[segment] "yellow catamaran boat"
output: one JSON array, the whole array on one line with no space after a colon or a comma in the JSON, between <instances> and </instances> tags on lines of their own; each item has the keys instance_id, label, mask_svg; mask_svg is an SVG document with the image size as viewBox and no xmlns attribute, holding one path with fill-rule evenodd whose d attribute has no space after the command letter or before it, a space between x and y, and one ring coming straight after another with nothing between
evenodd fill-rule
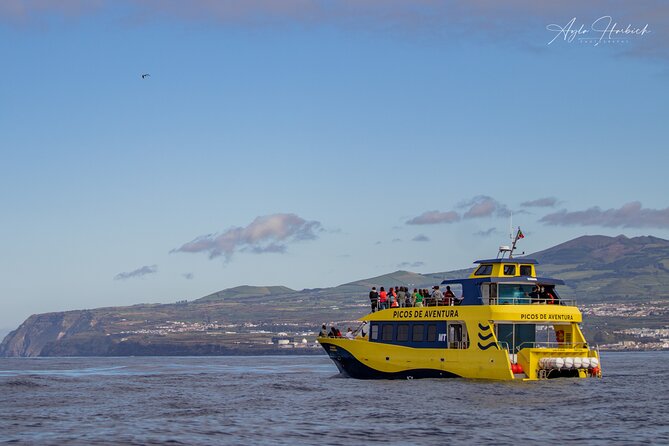
<instances>
[{"instance_id":1,"label":"yellow catamaran boat","mask_svg":"<svg viewBox=\"0 0 669 446\"><path fill-rule=\"evenodd\" d=\"M588 345L579 326L583 318L574 300L561 299L554 287L565 284L561 280L538 277L535 268L537 261L527 258L513 258L513 251L521 233L519 229L511 248L502 245L497 258L475 261L478 266L468 278L440 282L456 290L461 297L439 306L390 308L371 313L360 319L362 323L354 338L321 336L317 339L343 375L363 379L400 379L454 377L505 380L535 380L563 377L581 378L601 377L599 352Z\"/></svg>"}]
</instances>

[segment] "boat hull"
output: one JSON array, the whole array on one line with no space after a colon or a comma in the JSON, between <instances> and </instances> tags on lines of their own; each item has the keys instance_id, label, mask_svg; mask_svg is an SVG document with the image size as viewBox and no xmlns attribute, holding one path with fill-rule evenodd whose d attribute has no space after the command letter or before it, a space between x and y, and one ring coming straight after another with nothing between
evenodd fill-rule
<instances>
[{"instance_id":1,"label":"boat hull","mask_svg":"<svg viewBox=\"0 0 669 446\"><path fill-rule=\"evenodd\" d=\"M452 378L456 377L507 380L515 379L510 367L507 351L492 348L484 351L477 349L456 350L452 349L417 349L409 347L370 342L363 338L352 339L340 338L319 338L319 342L344 376L362 379L401 379L424 378Z\"/></svg>"},{"instance_id":2,"label":"boat hull","mask_svg":"<svg viewBox=\"0 0 669 446\"><path fill-rule=\"evenodd\" d=\"M342 375L348 377L359 379L397 379L442 378L455 378L460 376L453 373L442 370L427 368L409 368L397 371L387 371L379 370L364 364L345 348L323 340L321 344L335 364Z\"/></svg>"}]
</instances>

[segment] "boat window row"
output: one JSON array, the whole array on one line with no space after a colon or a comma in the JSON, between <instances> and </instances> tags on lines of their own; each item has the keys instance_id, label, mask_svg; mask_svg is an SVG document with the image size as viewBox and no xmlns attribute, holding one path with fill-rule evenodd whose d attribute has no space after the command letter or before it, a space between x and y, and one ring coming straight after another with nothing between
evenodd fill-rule
<instances>
[{"instance_id":1,"label":"boat window row","mask_svg":"<svg viewBox=\"0 0 669 446\"><path fill-rule=\"evenodd\" d=\"M532 276L532 269L531 265L504 264L503 267L503 274L507 276L516 276L516 268L519 267L519 276ZM482 264L475 270L474 275L477 276L487 276L492 275L493 271L493 264Z\"/></svg>"},{"instance_id":2,"label":"boat window row","mask_svg":"<svg viewBox=\"0 0 669 446\"><path fill-rule=\"evenodd\" d=\"M466 328L464 322L460 321L449 322L443 321L436 321L432 322L372 322L370 329L370 341L421 348L468 348Z\"/></svg>"},{"instance_id":3,"label":"boat window row","mask_svg":"<svg viewBox=\"0 0 669 446\"><path fill-rule=\"evenodd\" d=\"M547 323L543 324L513 323L499 323L495 325L495 333L499 343L500 347L508 350L512 353L516 353L523 348L535 348L539 347L550 348L560 347L566 345L576 346L573 342L573 332L570 324L565 324ZM583 343L578 345L582 347Z\"/></svg>"}]
</instances>

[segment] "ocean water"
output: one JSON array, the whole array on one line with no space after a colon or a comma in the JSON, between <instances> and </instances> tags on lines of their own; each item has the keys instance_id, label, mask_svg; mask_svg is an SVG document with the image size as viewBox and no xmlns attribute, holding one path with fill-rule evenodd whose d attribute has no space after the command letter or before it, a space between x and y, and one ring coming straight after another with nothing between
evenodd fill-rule
<instances>
[{"instance_id":1,"label":"ocean water","mask_svg":"<svg viewBox=\"0 0 669 446\"><path fill-rule=\"evenodd\" d=\"M669 352L603 353L603 379L566 379L527 383L447 379L368 381L340 378L333 363L325 355L282 357L165 357L0 359L0 443L47 445L147 444L190 445L230 444L323 445L413 444L589 444L669 444Z\"/></svg>"}]
</instances>

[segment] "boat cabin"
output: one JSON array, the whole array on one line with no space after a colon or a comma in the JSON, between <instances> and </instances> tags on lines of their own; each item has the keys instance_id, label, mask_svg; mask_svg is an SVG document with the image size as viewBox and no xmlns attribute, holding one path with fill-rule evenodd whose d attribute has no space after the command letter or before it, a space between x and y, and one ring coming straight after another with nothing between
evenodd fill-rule
<instances>
[{"instance_id":1,"label":"boat cabin","mask_svg":"<svg viewBox=\"0 0 669 446\"><path fill-rule=\"evenodd\" d=\"M478 260L473 262L480 265L471 273L470 278L485 277L536 277L535 265L537 264L536 260L530 259L523 259L519 262L514 259L490 259L488 260Z\"/></svg>"},{"instance_id":2,"label":"boat cabin","mask_svg":"<svg viewBox=\"0 0 669 446\"><path fill-rule=\"evenodd\" d=\"M498 259L477 260L478 267L465 279L442 280L441 285L458 286L462 287L462 305L538 304L566 304L560 298L554 286L565 284L562 280L549 278L537 277L535 265L538 264L536 260L527 258L515 259Z\"/></svg>"}]
</instances>

